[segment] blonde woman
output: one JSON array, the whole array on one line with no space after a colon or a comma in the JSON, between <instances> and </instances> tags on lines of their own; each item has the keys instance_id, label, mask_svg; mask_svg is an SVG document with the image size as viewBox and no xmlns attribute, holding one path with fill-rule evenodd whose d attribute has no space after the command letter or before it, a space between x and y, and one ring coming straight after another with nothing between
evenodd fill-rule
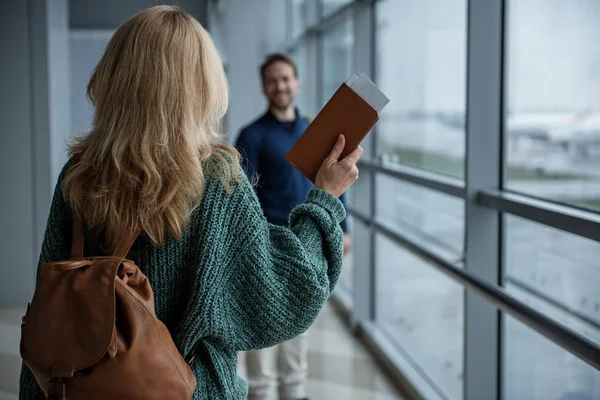
<instances>
[{"instance_id":1,"label":"blonde woman","mask_svg":"<svg viewBox=\"0 0 600 400\"><path fill-rule=\"evenodd\" d=\"M159 6L145 10L122 25L111 40L90 81L87 93L95 109L91 132L75 141L70 149L70 159L59 177L52 203L39 263L69 259L74 215L81 216L86 228L85 254L102 255L114 249L121 235L138 227L143 230L131 250L136 263L148 277L154 291L157 316L165 323L181 353L186 355L198 341L193 368L198 383L193 399L243 399L248 389L236 372L238 351L269 347L300 335L311 325L336 284L342 263L343 235L339 225L345 212L338 198L358 177L356 163L362 152L360 148L340 161L344 140L342 136L319 171L316 184L304 203L291 212L289 228L268 225L247 176L240 170L237 152L224 144L217 129L228 104L228 88L220 58L208 33L192 17L175 7ZM32 374L24 365L20 382L20 399L45 399Z\"/></svg>"}]
</instances>

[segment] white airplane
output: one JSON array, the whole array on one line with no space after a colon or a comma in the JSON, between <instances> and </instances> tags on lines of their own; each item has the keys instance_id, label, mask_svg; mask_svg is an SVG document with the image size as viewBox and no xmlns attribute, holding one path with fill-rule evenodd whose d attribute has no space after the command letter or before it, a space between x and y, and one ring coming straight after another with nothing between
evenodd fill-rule
<instances>
[{"instance_id":1,"label":"white airplane","mask_svg":"<svg viewBox=\"0 0 600 400\"><path fill-rule=\"evenodd\" d=\"M561 146L571 154L583 157L589 156L590 148L600 146L600 111L575 113L522 113L510 115L507 122L508 128L508 134L512 137L518 137L538 140Z\"/></svg>"}]
</instances>

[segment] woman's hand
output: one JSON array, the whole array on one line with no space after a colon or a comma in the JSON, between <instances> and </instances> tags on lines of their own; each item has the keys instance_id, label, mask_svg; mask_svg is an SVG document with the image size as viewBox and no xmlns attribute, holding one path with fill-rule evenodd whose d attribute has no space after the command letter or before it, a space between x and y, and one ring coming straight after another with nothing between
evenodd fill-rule
<instances>
[{"instance_id":1,"label":"woman's hand","mask_svg":"<svg viewBox=\"0 0 600 400\"><path fill-rule=\"evenodd\" d=\"M339 159L345 147L345 136L339 135L338 140L329 155L324 161L317 174L315 182L315 187L326 191L336 197L340 197L349 187L352 184L358 179L359 171L356 164L363 152L362 147L359 147L342 159Z\"/></svg>"}]
</instances>

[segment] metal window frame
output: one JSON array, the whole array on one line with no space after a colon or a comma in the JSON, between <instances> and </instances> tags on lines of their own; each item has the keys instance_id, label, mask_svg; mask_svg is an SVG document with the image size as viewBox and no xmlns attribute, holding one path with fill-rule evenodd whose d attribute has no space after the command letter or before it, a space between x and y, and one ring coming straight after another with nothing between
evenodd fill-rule
<instances>
[{"instance_id":1,"label":"metal window frame","mask_svg":"<svg viewBox=\"0 0 600 400\"><path fill-rule=\"evenodd\" d=\"M465 207L465 271L489 286L483 291L469 290L465 291L464 334L464 400L501 399L502 350L501 345L501 314L497 303L490 302L489 296L501 285L501 267L503 254L501 250L502 228L501 216L498 211L481 206L476 200L480 190L501 188L503 167L502 147L503 143L504 89L503 75L504 69L504 1L467 1L467 79L465 181L466 188Z\"/></svg>"},{"instance_id":2,"label":"metal window frame","mask_svg":"<svg viewBox=\"0 0 600 400\"><path fill-rule=\"evenodd\" d=\"M589 239L600 242L600 213L581 209L509 191L491 190L483 190L478 193L477 203L491 209L516 216Z\"/></svg>"},{"instance_id":3,"label":"metal window frame","mask_svg":"<svg viewBox=\"0 0 600 400\"><path fill-rule=\"evenodd\" d=\"M393 178L411 183L452 196L465 199L465 182L459 179L430 172L426 170L408 166L385 162L377 160L372 160L376 157L371 156L371 159L361 159L358 164L360 170L374 171Z\"/></svg>"},{"instance_id":4,"label":"metal window frame","mask_svg":"<svg viewBox=\"0 0 600 400\"><path fill-rule=\"evenodd\" d=\"M355 247L355 255L353 283L353 303L354 309L352 321L354 326L358 326L361 321L373 321L376 317L376 258L376 241L375 232L363 226L359 227L355 226L356 242L363 244L359 247ZM365 73L372 76L375 71L375 45L374 41L375 19L375 10L372 4L365 2L354 2L345 5L333 13L331 19L335 21L351 12L351 18L353 18L354 39L353 70ZM369 196L363 200L363 204L356 204L369 211L369 218L375 218L376 191L375 171L366 171L360 178L369 190ZM368 136L363 143L366 155L372 157L376 155L376 130ZM358 260L365 260L368 264L359 263ZM346 7L352 7L350 12Z\"/></svg>"}]
</instances>

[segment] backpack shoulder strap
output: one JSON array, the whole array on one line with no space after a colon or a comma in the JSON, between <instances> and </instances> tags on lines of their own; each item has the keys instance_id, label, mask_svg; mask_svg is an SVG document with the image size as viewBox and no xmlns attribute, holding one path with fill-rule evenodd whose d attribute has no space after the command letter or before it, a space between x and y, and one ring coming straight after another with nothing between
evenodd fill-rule
<instances>
[{"instance_id":1,"label":"backpack shoulder strap","mask_svg":"<svg viewBox=\"0 0 600 400\"><path fill-rule=\"evenodd\" d=\"M72 241L71 258L74 259L79 258L83 258L84 248L83 225L81 220L79 216L78 216L73 213L73 234Z\"/></svg>"},{"instance_id":2,"label":"backpack shoulder strap","mask_svg":"<svg viewBox=\"0 0 600 400\"><path fill-rule=\"evenodd\" d=\"M124 235L119 244L117 248L112 255L122 258L126 258L126 257L137 238L141 232L141 228L136 228L134 231L128 234Z\"/></svg>"}]
</instances>

